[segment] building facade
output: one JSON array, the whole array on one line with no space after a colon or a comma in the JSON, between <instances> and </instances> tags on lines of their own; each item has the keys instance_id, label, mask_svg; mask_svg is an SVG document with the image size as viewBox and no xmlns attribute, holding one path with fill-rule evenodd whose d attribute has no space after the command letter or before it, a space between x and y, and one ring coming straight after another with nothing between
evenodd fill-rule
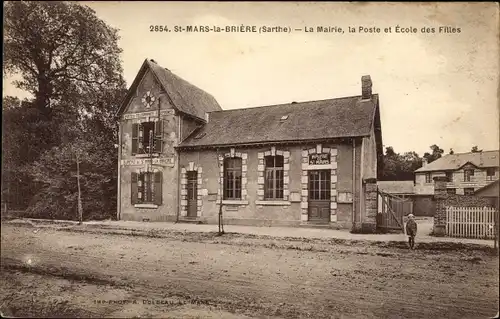
<instances>
[{"instance_id":1,"label":"building facade","mask_svg":"<svg viewBox=\"0 0 500 319\"><path fill-rule=\"evenodd\" d=\"M428 164L424 161L423 166L415 171L415 193L418 195L430 195L434 194L434 177L446 177L446 188L448 194L467 195L473 195L475 191L499 179L499 151L484 151L484 152L449 154L442 157Z\"/></svg>"},{"instance_id":2,"label":"building facade","mask_svg":"<svg viewBox=\"0 0 500 319\"><path fill-rule=\"evenodd\" d=\"M119 110L120 124L118 219L161 221L196 221L216 224L221 204L225 223L255 225L284 225L288 226L319 224L336 227L374 228L376 213L376 178L382 167L382 149L379 96L371 93L372 85L369 75L362 77L361 95L343 98L223 111L212 96L178 77L151 60L146 59Z\"/></svg>"}]
</instances>

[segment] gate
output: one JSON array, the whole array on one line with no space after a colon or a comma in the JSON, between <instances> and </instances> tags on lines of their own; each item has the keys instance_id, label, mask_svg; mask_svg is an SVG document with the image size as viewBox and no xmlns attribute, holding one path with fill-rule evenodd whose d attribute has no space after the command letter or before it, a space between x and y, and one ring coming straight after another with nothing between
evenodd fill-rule
<instances>
[{"instance_id":1,"label":"gate","mask_svg":"<svg viewBox=\"0 0 500 319\"><path fill-rule=\"evenodd\" d=\"M377 228L378 228L384 231L394 231L405 232L404 227L404 217L413 212L413 202L411 199L403 198L387 193L382 192L378 189L378 205L377 224Z\"/></svg>"}]
</instances>

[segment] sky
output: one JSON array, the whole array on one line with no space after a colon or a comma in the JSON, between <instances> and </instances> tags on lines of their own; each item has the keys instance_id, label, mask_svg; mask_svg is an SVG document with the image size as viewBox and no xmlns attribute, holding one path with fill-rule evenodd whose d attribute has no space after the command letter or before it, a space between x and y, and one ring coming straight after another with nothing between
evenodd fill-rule
<instances>
[{"instance_id":1,"label":"sky","mask_svg":"<svg viewBox=\"0 0 500 319\"><path fill-rule=\"evenodd\" d=\"M79 2L94 9L98 17L119 30L124 75L128 85L132 83L144 59L149 58L214 96L224 110L341 97L361 94L361 75L371 75L374 92L380 95L381 119L384 146L393 146L396 152L416 151L421 155L429 150L429 145L436 144L448 152L451 147L456 152L468 152L474 144L485 150L499 149L499 23L498 6L494 3L387 3L199 2ZM294 30L289 33L198 33L174 32L174 26L186 27L191 25L226 26L287 26ZM303 32L307 26L316 30L318 26L342 27L345 33L333 33ZM347 28L380 28L380 33L350 33ZM7 83L4 87L4 95L24 95ZM167 26L172 32L151 32L150 25ZM459 28L461 33L439 33L439 27ZM417 29L417 33L396 33L396 27ZM422 33L422 27L435 29L435 33ZM384 32L390 26L392 33Z\"/></svg>"}]
</instances>

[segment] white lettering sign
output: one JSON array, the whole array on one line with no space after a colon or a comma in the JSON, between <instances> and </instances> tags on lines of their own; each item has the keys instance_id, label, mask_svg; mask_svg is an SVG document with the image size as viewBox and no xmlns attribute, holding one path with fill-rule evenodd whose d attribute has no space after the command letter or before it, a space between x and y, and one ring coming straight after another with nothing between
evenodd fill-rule
<instances>
[{"instance_id":1,"label":"white lettering sign","mask_svg":"<svg viewBox=\"0 0 500 319\"><path fill-rule=\"evenodd\" d=\"M128 166L139 166L149 164L151 163L151 159L129 159L125 160L121 160L121 165ZM152 163L153 165L172 166L174 165L175 161L176 160L172 157L173 158L153 158Z\"/></svg>"}]
</instances>

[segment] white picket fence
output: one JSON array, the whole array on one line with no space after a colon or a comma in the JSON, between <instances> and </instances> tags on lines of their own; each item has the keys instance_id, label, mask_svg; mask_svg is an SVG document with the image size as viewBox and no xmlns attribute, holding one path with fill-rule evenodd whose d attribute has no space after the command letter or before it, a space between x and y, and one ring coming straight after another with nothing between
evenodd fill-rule
<instances>
[{"instance_id":1,"label":"white picket fence","mask_svg":"<svg viewBox=\"0 0 500 319\"><path fill-rule=\"evenodd\" d=\"M481 239L493 239L495 235L495 215L499 213L494 208L486 207L462 207L448 206L446 209L446 232L447 236L454 237L472 238Z\"/></svg>"}]
</instances>

